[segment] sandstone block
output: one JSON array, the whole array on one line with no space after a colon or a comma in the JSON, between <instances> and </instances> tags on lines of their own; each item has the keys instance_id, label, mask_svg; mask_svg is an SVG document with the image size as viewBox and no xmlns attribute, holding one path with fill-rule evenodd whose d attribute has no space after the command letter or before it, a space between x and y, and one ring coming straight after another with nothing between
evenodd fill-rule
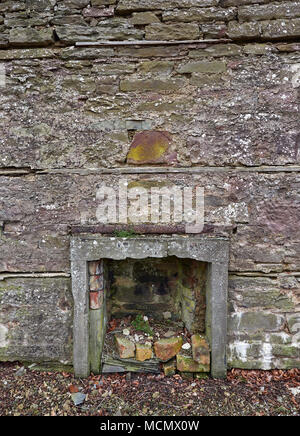
<instances>
[{"instance_id":1,"label":"sandstone block","mask_svg":"<svg viewBox=\"0 0 300 436\"><path fill-rule=\"evenodd\" d=\"M153 355L152 348L151 344L141 344L137 343L136 346L136 359L139 361L144 361L152 358Z\"/></svg>"},{"instance_id":2,"label":"sandstone block","mask_svg":"<svg viewBox=\"0 0 300 436\"><path fill-rule=\"evenodd\" d=\"M125 337L121 335L115 335L115 339L117 348L119 355L120 358L124 358L125 359L135 357L135 344L131 341Z\"/></svg>"},{"instance_id":3,"label":"sandstone block","mask_svg":"<svg viewBox=\"0 0 300 436\"><path fill-rule=\"evenodd\" d=\"M177 354L180 350L182 346L183 342L182 337L172 337L174 338L170 338L162 339L154 343L154 349L156 357L163 361L167 361L169 360Z\"/></svg>"}]
</instances>

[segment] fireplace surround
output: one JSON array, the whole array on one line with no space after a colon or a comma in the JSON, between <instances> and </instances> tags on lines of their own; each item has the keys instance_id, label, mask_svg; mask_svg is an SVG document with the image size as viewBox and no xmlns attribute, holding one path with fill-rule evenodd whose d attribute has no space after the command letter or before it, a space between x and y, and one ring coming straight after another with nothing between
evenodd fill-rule
<instances>
[{"instance_id":1,"label":"fireplace surround","mask_svg":"<svg viewBox=\"0 0 300 436\"><path fill-rule=\"evenodd\" d=\"M128 238L115 237L107 235L80 234L72 237L71 245L72 292L74 300L73 337L73 361L75 376L87 377L95 366L95 359L101 359L101 350L95 350L99 341L99 336L104 334L103 328L104 324L105 310L101 312L100 318L94 319L96 312L90 309L90 290L89 263L103 259L114 260L159 258L163 259L172 256L182 259L190 259L207 263L205 329L211 352L211 376L216 377L226 377L227 311L228 254L228 240L221 238L204 237L195 235L165 236L167 235L136 236ZM102 298L99 307L106 305L105 294L99 294Z\"/></svg>"}]
</instances>

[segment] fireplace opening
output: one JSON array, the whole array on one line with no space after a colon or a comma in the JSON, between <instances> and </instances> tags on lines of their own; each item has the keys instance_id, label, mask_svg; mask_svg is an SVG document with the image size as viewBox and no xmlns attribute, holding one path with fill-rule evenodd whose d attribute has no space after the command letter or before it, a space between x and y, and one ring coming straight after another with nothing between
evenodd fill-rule
<instances>
[{"instance_id":1,"label":"fireplace opening","mask_svg":"<svg viewBox=\"0 0 300 436\"><path fill-rule=\"evenodd\" d=\"M162 368L166 375L171 375L177 371L197 374L210 372L210 346L205 334L206 318L206 304L207 274L208 264L194 259L182 259L175 256L170 256L162 258L135 259L129 258L123 260L105 259L97 264L102 273L91 277L90 281L94 288L97 279L105 297L101 298L105 315L102 327L103 331L101 347L101 372L150 372L159 373ZM97 270L91 264L90 271Z\"/></svg>"},{"instance_id":2,"label":"fireplace opening","mask_svg":"<svg viewBox=\"0 0 300 436\"><path fill-rule=\"evenodd\" d=\"M227 305L227 292L229 245L225 238L196 235L140 235L129 238L84 233L71 238L72 293L74 298L73 333L73 353L74 371L77 377L87 377L90 373L135 371L144 372L159 372L163 366L165 372L179 371L190 376L208 372L214 377L226 377ZM129 355L123 352L129 346Z\"/></svg>"}]
</instances>

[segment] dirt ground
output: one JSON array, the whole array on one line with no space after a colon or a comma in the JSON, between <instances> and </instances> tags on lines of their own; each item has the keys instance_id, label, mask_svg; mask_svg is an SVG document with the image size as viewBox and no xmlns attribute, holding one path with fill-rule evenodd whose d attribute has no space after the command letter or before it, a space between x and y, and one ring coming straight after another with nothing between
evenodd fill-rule
<instances>
[{"instance_id":1,"label":"dirt ground","mask_svg":"<svg viewBox=\"0 0 300 436\"><path fill-rule=\"evenodd\" d=\"M283 415L296 416L300 414L300 370L288 370L258 371L230 370L226 380L208 379L197 380L197 379L186 380L177 375L168 378L163 375L135 374L112 374L101 376L91 376L87 379L77 379L70 373L42 372L23 367L18 363L0 363L0 416L14 415L53 416L59 415L72 416L76 415L99 416L199 416L214 415L244 416ZM78 401L78 395L82 404L75 406L74 401Z\"/></svg>"}]
</instances>

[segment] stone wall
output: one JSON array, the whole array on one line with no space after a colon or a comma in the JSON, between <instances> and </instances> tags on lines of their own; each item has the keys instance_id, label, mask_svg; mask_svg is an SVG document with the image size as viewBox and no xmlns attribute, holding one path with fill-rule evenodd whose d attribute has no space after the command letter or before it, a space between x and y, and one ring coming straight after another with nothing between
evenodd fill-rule
<instances>
[{"instance_id":1,"label":"stone wall","mask_svg":"<svg viewBox=\"0 0 300 436\"><path fill-rule=\"evenodd\" d=\"M0 86L0 303L0 359L72 363L72 297L70 291L69 240L75 226L96 226L96 189L105 184L117 188L120 178L127 177L130 182L148 187L154 185L202 186L205 190L205 234L227 236L230 240L228 367L261 368L266 369L299 367L300 279L300 188L299 165L300 1L236 0L118 0L29 0L25 2L7 1L0 3L0 64L5 67L5 84ZM132 150L148 141L159 141L162 151L142 157ZM77 41L101 41L99 46L75 47ZM200 39L215 39L220 41L196 42ZM134 40L144 41L135 46Z\"/></svg>"}]
</instances>

